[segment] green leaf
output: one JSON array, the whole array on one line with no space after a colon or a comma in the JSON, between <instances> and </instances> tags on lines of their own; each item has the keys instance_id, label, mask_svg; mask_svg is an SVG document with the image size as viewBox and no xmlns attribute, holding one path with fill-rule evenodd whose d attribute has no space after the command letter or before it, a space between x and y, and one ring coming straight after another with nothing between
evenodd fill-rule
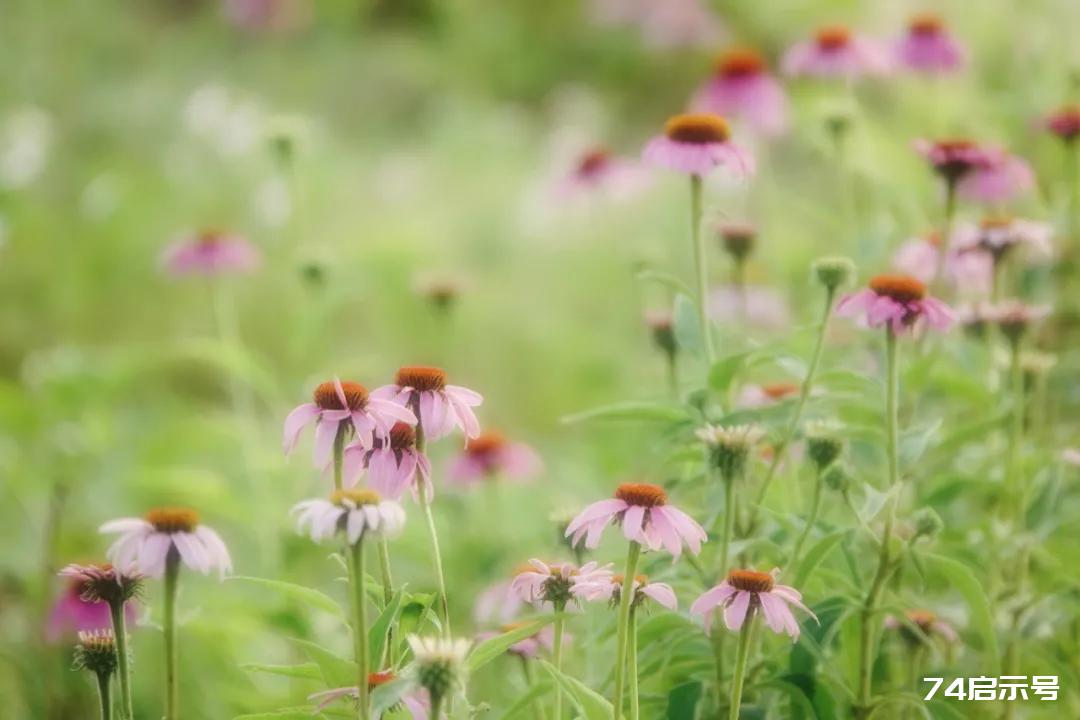
<instances>
[{"instance_id":1,"label":"green leaf","mask_svg":"<svg viewBox=\"0 0 1080 720\"><path fill-rule=\"evenodd\" d=\"M807 580L812 573L825 559L849 532L845 530L835 532L822 538L811 547L800 562L795 575L792 585L798 588L804 587Z\"/></svg>"},{"instance_id":2,"label":"green leaf","mask_svg":"<svg viewBox=\"0 0 1080 720\"><path fill-rule=\"evenodd\" d=\"M370 656L377 663L382 656L387 637L387 632L396 619L399 612L404 595L404 585L394 595L374 623L370 626L368 637Z\"/></svg>"},{"instance_id":3,"label":"green leaf","mask_svg":"<svg viewBox=\"0 0 1080 720\"><path fill-rule=\"evenodd\" d=\"M542 628L553 621L553 617L548 616L488 639L476 645L470 653L466 661L467 668L471 674L481 667L505 652L513 645L536 634Z\"/></svg>"},{"instance_id":4,"label":"green leaf","mask_svg":"<svg viewBox=\"0 0 1080 720\"><path fill-rule=\"evenodd\" d=\"M534 684L531 688L508 707L499 720L511 720L518 717L536 701L551 691L555 683L548 681L542 681Z\"/></svg>"},{"instance_id":5,"label":"green leaf","mask_svg":"<svg viewBox=\"0 0 1080 720\"><path fill-rule=\"evenodd\" d=\"M241 669L247 672L256 672L303 679L318 680L322 678L319 668L315 663L307 663L295 665L276 665L256 663L246 663L239 665Z\"/></svg>"},{"instance_id":6,"label":"green leaf","mask_svg":"<svg viewBox=\"0 0 1080 720\"><path fill-rule=\"evenodd\" d=\"M312 710L310 706L303 708L285 708L280 710L234 716L232 720L312 720L313 717L319 717Z\"/></svg>"},{"instance_id":7,"label":"green leaf","mask_svg":"<svg viewBox=\"0 0 1080 720\"><path fill-rule=\"evenodd\" d=\"M679 349L691 354L700 354L702 347L701 328L698 310L694 302L685 294L678 294L674 302L674 333Z\"/></svg>"},{"instance_id":8,"label":"green leaf","mask_svg":"<svg viewBox=\"0 0 1080 720\"><path fill-rule=\"evenodd\" d=\"M250 583L276 591L296 601L305 606L313 607L343 619L345 618L344 610L331 598L323 593L313 589L287 582L246 576L234 576L227 579L231 581L238 581Z\"/></svg>"},{"instance_id":9,"label":"green leaf","mask_svg":"<svg viewBox=\"0 0 1080 720\"><path fill-rule=\"evenodd\" d=\"M377 717L397 705L401 698L410 687L411 683L410 678L399 677L389 682L382 684L375 688L371 695L372 716Z\"/></svg>"},{"instance_id":10,"label":"green leaf","mask_svg":"<svg viewBox=\"0 0 1080 720\"><path fill-rule=\"evenodd\" d=\"M355 686L358 672L357 665L353 661L342 658L315 643L300 639L293 639L293 642L302 648L311 661L317 665L322 676L328 687L335 688L349 686Z\"/></svg>"},{"instance_id":11,"label":"green leaf","mask_svg":"<svg viewBox=\"0 0 1080 720\"><path fill-rule=\"evenodd\" d=\"M672 404L629 401L603 406L562 417L561 422L565 424L575 424L583 422L600 420L607 421L633 421L674 422L686 420L688 416L684 407Z\"/></svg>"},{"instance_id":12,"label":"green leaf","mask_svg":"<svg viewBox=\"0 0 1080 720\"><path fill-rule=\"evenodd\" d=\"M727 356L717 361L710 369L708 378L709 386L719 394L726 393L739 373L744 368L754 351L747 351Z\"/></svg>"},{"instance_id":13,"label":"green leaf","mask_svg":"<svg viewBox=\"0 0 1080 720\"><path fill-rule=\"evenodd\" d=\"M900 436L898 450L899 462L902 467L908 467L918 463L926 451L931 439L936 435L942 424L943 420L939 419L928 425L906 431Z\"/></svg>"},{"instance_id":14,"label":"green leaf","mask_svg":"<svg viewBox=\"0 0 1080 720\"><path fill-rule=\"evenodd\" d=\"M545 660L539 660L540 664L563 689L567 694L579 713L583 716L584 720L610 720L613 716L613 708L611 703L606 699L577 679L565 675Z\"/></svg>"},{"instance_id":15,"label":"green leaf","mask_svg":"<svg viewBox=\"0 0 1080 720\"><path fill-rule=\"evenodd\" d=\"M815 709L811 701L798 686L790 682L780 679L776 679L756 684L752 689L763 690L775 690L787 696L791 701L794 706L798 706L804 717L813 718L817 717Z\"/></svg>"},{"instance_id":16,"label":"green leaf","mask_svg":"<svg viewBox=\"0 0 1080 720\"><path fill-rule=\"evenodd\" d=\"M991 609L982 584L967 566L953 559L935 554L925 554L924 559L928 570L935 571L963 596L970 609L970 623L981 639L984 670L995 676L1000 674L1000 657Z\"/></svg>"},{"instance_id":17,"label":"green leaf","mask_svg":"<svg viewBox=\"0 0 1080 720\"><path fill-rule=\"evenodd\" d=\"M695 720L697 709L702 693L702 683L698 681L692 681L677 686L671 689L668 696L667 720Z\"/></svg>"}]
</instances>

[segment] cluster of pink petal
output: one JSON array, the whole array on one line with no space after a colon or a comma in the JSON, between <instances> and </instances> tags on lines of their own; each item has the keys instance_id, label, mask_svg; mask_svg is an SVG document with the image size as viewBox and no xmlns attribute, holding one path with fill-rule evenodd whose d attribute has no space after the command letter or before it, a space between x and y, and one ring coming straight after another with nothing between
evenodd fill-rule
<instances>
[{"instance_id":1,"label":"cluster of pink petal","mask_svg":"<svg viewBox=\"0 0 1080 720\"><path fill-rule=\"evenodd\" d=\"M611 602L621 591L621 584L613 577L606 582L592 578L584 579L575 578L574 585L575 591L588 601L596 601ZM635 578L632 584L635 595L639 592L671 610L677 610L677 598L672 588L669 584L658 582L647 582L643 584Z\"/></svg>"},{"instance_id":2,"label":"cluster of pink petal","mask_svg":"<svg viewBox=\"0 0 1080 720\"><path fill-rule=\"evenodd\" d=\"M705 176L719 166L726 166L736 178L745 178L755 173L755 161L749 152L730 141L702 143L681 142L662 134L652 138L644 148L643 159L649 164L692 175Z\"/></svg>"},{"instance_id":3,"label":"cluster of pink petal","mask_svg":"<svg viewBox=\"0 0 1080 720\"><path fill-rule=\"evenodd\" d=\"M590 561L579 568L569 563L548 564L536 559L530 559L529 563L533 569L518 573L511 582L512 591L524 601L530 603L541 603L545 601L545 587L552 578L574 583L570 590L573 595L581 595L575 588L578 582L609 582L612 573L610 564L601 566L596 562Z\"/></svg>"},{"instance_id":4,"label":"cluster of pink petal","mask_svg":"<svg viewBox=\"0 0 1080 720\"><path fill-rule=\"evenodd\" d=\"M620 157L608 157L595 167L585 169L579 165L571 172L561 177L554 189L555 199L561 201L598 197L615 202L632 199L648 188L651 183L651 176L636 160Z\"/></svg>"},{"instance_id":5,"label":"cluster of pink petal","mask_svg":"<svg viewBox=\"0 0 1080 720\"><path fill-rule=\"evenodd\" d=\"M599 501L586 507L568 526L565 534L575 546L584 539L586 547L592 549L598 546L603 530L611 523L620 524L625 537L651 550L665 549L676 558L680 557L684 543L696 556L707 538L706 532L692 517L671 505L659 505L647 508L639 505L631 505L618 497Z\"/></svg>"},{"instance_id":6,"label":"cluster of pink petal","mask_svg":"<svg viewBox=\"0 0 1080 720\"><path fill-rule=\"evenodd\" d=\"M993 275L993 261L987 254L966 252L957 249L947 250L944 265L944 273L949 280L961 293L986 294L990 292ZM940 247L924 238L913 238L903 242L893 257L892 264L894 268L912 276L925 283L931 283L934 279L938 268Z\"/></svg>"},{"instance_id":7,"label":"cluster of pink petal","mask_svg":"<svg viewBox=\"0 0 1080 720\"><path fill-rule=\"evenodd\" d=\"M347 487L351 487L357 484L362 473L366 470L368 474L368 485L383 497L398 501L407 489L411 490L414 499L419 501L421 492L425 493L425 501L430 502L434 496L431 462L426 455L415 448L393 449L384 438L375 438L375 449L370 449L358 441L352 443L343 450L343 476Z\"/></svg>"},{"instance_id":8,"label":"cluster of pink petal","mask_svg":"<svg viewBox=\"0 0 1080 720\"><path fill-rule=\"evenodd\" d=\"M518 442L510 442L481 456L466 450L458 453L452 461L448 475L449 480L460 485L466 486L475 484L496 475L519 481L527 480L538 474L543 468L543 464L538 454L528 445Z\"/></svg>"},{"instance_id":9,"label":"cluster of pink petal","mask_svg":"<svg viewBox=\"0 0 1080 720\"><path fill-rule=\"evenodd\" d=\"M961 69L965 65L966 55L964 49L956 39L942 28L939 32L929 33L909 32L897 42L895 50L897 63L913 71L931 74L943 74Z\"/></svg>"},{"instance_id":10,"label":"cluster of pink petal","mask_svg":"<svg viewBox=\"0 0 1080 720\"><path fill-rule=\"evenodd\" d=\"M927 296L921 299L902 302L885 295L878 294L869 287L841 298L836 307L836 316L847 317L864 316L866 324L870 327L880 327L888 324L896 334L913 327L919 320L924 319L929 326L940 331L948 330L955 318L952 309L943 302L933 297Z\"/></svg>"},{"instance_id":11,"label":"cluster of pink petal","mask_svg":"<svg viewBox=\"0 0 1080 720\"><path fill-rule=\"evenodd\" d=\"M887 74L892 70L892 62L888 52L881 44L874 40L854 34L843 47L825 48L813 40L796 43L785 54L782 61L782 69L785 74L796 76L800 75L824 77L852 77Z\"/></svg>"},{"instance_id":12,"label":"cluster of pink petal","mask_svg":"<svg viewBox=\"0 0 1080 720\"><path fill-rule=\"evenodd\" d=\"M1050 224L1021 218L1016 218L1003 225L989 227L973 223L965 223L958 226L953 235L952 244L957 250L967 252L982 249L991 251L1004 249L1013 245L1023 245L1028 247L1040 258L1050 258L1053 254L1052 240L1054 230Z\"/></svg>"},{"instance_id":13,"label":"cluster of pink petal","mask_svg":"<svg viewBox=\"0 0 1080 720\"><path fill-rule=\"evenodd\" d=\"M714 610L719 607L723 608L724 623L729 630L736 631L740 630L752 606L759 608L770 628L777 633L785 632L791 637L793 642L797 640L801 631L798 623L788 605L793 605L808 613L812 617L817 618L801 601L802 595L792 587L784 585L774 585L771 590L764 592L752 592L735 588L726 580L702 595L691 605L690 613L702 617L707 631L711 631L711 623Z\"/></svg>"},{"instance_id":14,"label":"cluster of pink petal","mask_svg":"<svg viewBox=\"0 0 1080 720\"><path fill-rule=\"evenodd\" d=\"M141 518L122 518L104 524L99 531L105 533L121 533L119 537L108 550L107 556L116 567L137 567L138 571L150 577L157 578L163 576L167 555L175 547L183 563L189 568L205 574L216 568L222 578L232 570L231 559L227 548L218 534L207 526L199 525L191 532L160 532L149 522Z\"/></svg>"},{"instance_id":15,"label":"cluster of pink petal","mask_svg":"<svg viewBox=\"0 0 1080 720\"><path fill-rule=\"evenodd\" d=\"M194 274L209 275L248 272L257 268L261 261L261 256L257 248L244 237L233 234L222 234L209 237L195 232L181 238L166 248L161 257L161 266L170 273L177 276Z\"/></svg>"},{"instance_id":16,"label":"cluster of pink petal","mask_svg":"<svg viewBox=\"0 0 1080 720\"><path fill-rule=\"evenodd\" d=\"M787 129L787 99L781 84L776 78L765 72L728 77L721 74L713 76L698 90L691 103L692 110L717 114L722 116L742 119L754 130L766 135L779 135Z\"/></svg>"},{"instance_id":17,"label":"cluster of pink petal","mask_svg":"<svg viewBox=\"0 0 1080 720\"><path fill-rule=\"evenodd\" d=\"M426 437L433 440L446 436L456 428L460 429L468 438L476 437L480 432L479 423L472 409L482 404L483 398L480 394L461 386L447 385L441 390L420 390L410 387L391 384L379 388L371 393L370 401L387 401L402 407L416 406L419 410L419 422ZM414 417L411 424L417 423Z\"/></svg>"}]
</instances>

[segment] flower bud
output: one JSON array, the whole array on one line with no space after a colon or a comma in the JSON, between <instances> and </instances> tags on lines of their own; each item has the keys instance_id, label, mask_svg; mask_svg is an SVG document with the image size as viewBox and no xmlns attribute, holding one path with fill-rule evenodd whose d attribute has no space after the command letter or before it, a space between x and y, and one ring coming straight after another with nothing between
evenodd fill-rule
<instances>
[{"instance_id":1,"label":"flower bud","mask_svg":"<svg viewBox=\"0 0 1080 720\"><path fill-rule=\"evenodd\" d=\"M839 256L819 258L812 265L812 270L818 281L830 292L850 283L856 271L854 262L850 258Z\"/></svg>"},{"instance_id":2,"label":"flower bud","mask_svg":"<svg viewBox=\"0 0 1080 720\"><path fill-rule=\"evenodd\" d=\"M842 440L838 436L839 426L835 423L820 421L807 423L805 432L807 452L817 471L821 473L834 463L842 453L844 445Z\"/></svg>"},{"instance_id":3,"label":"flower bud","mask_svg":"<svg viewBox=\"0 0 1080 720\"><path fill-rule=\"evenodd\" d=\"M854 484L854 479L848 469L841 463L834 463L823 472L822 479L826 486L835 491L842 493L848 492Z\"/></svg>"},{"instance_id":4,"label":"flower bud","mask_svg":"<svg viewBox=\"0 0 1080 720\"><path fill-rule=\"evenodd\" d=\"M100 676L109 676L114 672L117 666L117 658L115 646L115 639L112 630L93 630L78 632L79 641L75 648L74 657L74 669L86 669Z\"/></svg>"},{"instance_id":5,"label":"flower bud","mask_svg":"<svg viewBox=\"0 0 1080 720\"><path fill-rule=\"evenodd\" d=\"M924 507L916 511L913 517L915 528L915 536L933 538L944 528L944 523L938 514L932 508Z\"/></svg>"},{"instance_id":6,"label":"flower bud","mask_svg":"<svg viewBox=\"0 0 1080 720\"><path fill-rule=\"evenodd\" d=\"M413 673L415 681L428 692L433 705L441 705L442 700L460 690L464 690L465 676L464 659L468 652L470 644L468 640L433 637L422 638L411 634L407 639L414 656Z\"/></svg>"},{"instance_id":7,"label":"flower bud","mask_svg":"<svg viewBox=\"0 0 1080 720\"><path fill-rule=\"evenodd\" d=\"M742 475L752 447L764 437L764 430L755 425L738 425L726 427L707 426L696 431L696 435L705 442L710 451L710 459L714 466L719 469L722 478L726 481L730 481Z\"/></svg>"}]
</instances>

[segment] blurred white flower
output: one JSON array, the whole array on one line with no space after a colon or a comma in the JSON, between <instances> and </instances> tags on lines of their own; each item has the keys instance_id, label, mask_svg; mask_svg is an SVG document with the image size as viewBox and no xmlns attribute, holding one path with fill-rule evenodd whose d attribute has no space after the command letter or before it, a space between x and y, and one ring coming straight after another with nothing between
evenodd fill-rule
<instances>
[{"instance_id":1,"label":"blurred white flower","mask_svg":"<svg viewBox=\"0 0 1080 720\"><path fill-rule=\"evenodd\" d=\"M240 96L221 85L209 84L198 87L189 97L184 109L184 121L188 131L206 142L214 149L227 156L241 155L252 150L265 136L266 117L260 105L253 99Z\"/></svg>"},{"instance_id":2,"label":"blurred white flower","mask_svg":"<svg viewBox=\"0 0 1080 720\"><path fill-rule=\"evenodd\" d=\"M49 114L39 108L32 106L26 106L11 113L5 118L0 133L0 187L11 189L25 187L38 178L46 165L54 134L53 121Z\"/></svg>"}]
</instances>

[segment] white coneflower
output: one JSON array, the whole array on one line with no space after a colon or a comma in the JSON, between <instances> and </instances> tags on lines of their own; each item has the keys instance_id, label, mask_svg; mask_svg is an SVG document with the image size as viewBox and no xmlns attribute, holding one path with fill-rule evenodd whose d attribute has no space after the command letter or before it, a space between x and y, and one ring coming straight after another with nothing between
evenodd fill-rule
<instances>
[{"instance_id":1,"label":"white coneflower","mask_svg":"<svg viewBox=\"0 0 1080 720\"><path fill-rule=\"evenodd\" d=\"M459 691L464 691L466 679L465 659L471 647L471 641L464 639L455 639L439 637L422 637L415 635L409 635L407 640L414 657L411 672L416 683L427 690L431 703L431 717L436 719L440 717L440 710L445 699Z\"/></svg>"},{"instance_id":2,"label":"white coneflower","mask_svg":"<svg viewBox=\"0 0 1080 720\"><path fill-rule=\"evenodd\" d=\"M401 533L405 520L405 512L399 504L391 500L383 500L376 491L366 488L334 490L329 499L314 499L303 501L293 507L292 512L297 514L298 531L305 532L317 543L339 532L344 533L349 544L354 545L363 537L374 534L380 537L393 537Z\"/></svg>"},{"instance_id":3,"label":"white coneflower","mask_svg":"<svg viewBox=\"0 0 1080 720\"><path fill-rule=\"evenodd\" d=\"M765 432L760 426L749 424L747 425L723 426L706 425L695 432L696 436L703 441L710 450L712 463L719 469L723 478L727 480L740 476L744 468L751 449L765 436Z\"/></svg>"}]
</instances>

